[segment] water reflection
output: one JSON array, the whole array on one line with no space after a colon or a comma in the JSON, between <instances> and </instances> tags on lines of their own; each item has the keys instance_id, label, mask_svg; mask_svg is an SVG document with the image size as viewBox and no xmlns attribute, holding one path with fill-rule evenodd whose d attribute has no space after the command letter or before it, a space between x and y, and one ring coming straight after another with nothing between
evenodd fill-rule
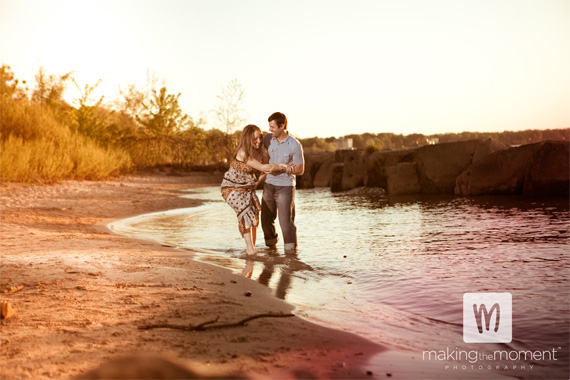
<instances>
[{"instance_id":1,"label":"water reflection","mask_svg":"<svg viewBox=\"0 0 570 380\"><path fill-rule=\"evenodd\" d=\"M300 260L297 253L285 254L283 257L274 251L267 250L259 252L255 255L245 257L245 264L241 274L245 277L253 279L260 283L272 289L276 297L285 300L288 292L292 284L294 273L300 271L313 271L311 267ZM256 280L254 274L257 268L259 273Z\"/></svg>"},{"instance_id":2,"label":"water reflection","mask_svg":"<svg viewBox=\"0 0 570 380\"><path fill-rule=\"evenodd\" d=\"M241 274L245 277L248 278L252 278L253 271L254 267L254 261L248 258L246 260L245 266Z\"/></svg>"}]
</instances>

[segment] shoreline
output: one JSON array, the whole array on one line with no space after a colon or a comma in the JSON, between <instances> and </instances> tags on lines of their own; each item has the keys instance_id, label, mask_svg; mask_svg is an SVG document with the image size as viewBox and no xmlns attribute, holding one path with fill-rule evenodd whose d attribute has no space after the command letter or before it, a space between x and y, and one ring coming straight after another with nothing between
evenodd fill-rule
<instances>
[{"instance_id":1,"label":"shoreline","mask_svg":"<svg viewBox=\"0 0 570 380\"><path fill-rule=\"evenodd\" d=\"M367 369L369 359L387 349L355 334L327 328L299 318L261 318L241 327L195 332L168 329L140 330L136 326L153 323L198 324L218 317L220 323L236 322L251 315L265 313L289 313L294 307L274 297L266 287L223 268L194 260L192 254L146 241L124 237L109 230L106 225L114 221L141 214L200 205L200 201L180 197L181 190L197 187L219 185L220 174L191 173L183 177L156 175L135 176L100 182L83 182L67 181L57 185L24 187L19 185L2 186L1 194L2 206L1 233L2 265L0 269L0 302L10 302L16 314L0 325L2 362L1 379L77 378L91 370L116 359L144 354L143 361L148 364L156 357L168 359L200 374L224 377L234 373L251 377L286 377L297 371L319 378L372 378ZM124 372L128 366L111 364L111 370Z\"/></svg>"},{"instance_id":2,"label":"shoreline","mask_svg":"<svg viewBox=\"0 0 570 380\"><path fill-rule=\"evenodd\" d=\"M487 367L483 369L454 362L442 361L437 362L420 359L422 353L411 351L393 346L389 342L375 341L365 333L353 331L343 324L327 322L303 310L302 306L290 301L283 301L295 308L296 316L318 326L355 335L383 347L382 352L377 355L371 355L365 366L368 378L388 378L393 377L403 379L416 379L420 378L441 379L454 379L458 376L467 379L491 378L496 379L514 379L507 374L490 371ZM197 261L229 270L236 275L244 276L243 270L236 267L226 260L212 260L208 258L212 254L230 259L218 252L185 247L184 248L166 240L162 241L148 236L146 240L131 232L116 232L113 227L124 222L128 225L128 220L133 219L139 222L146 219L160 218L167 214L189 213L192 208L183 208L142 214L111 222L106 226L112 233L143 241L150 242L174 251L192 254ZM264 282L264 286L271 290L270 297L285 299L274 294L275 288ZM246 257L234 258L230 260L242 262ZM190 199L207 199L200 196L196 198L185 196Z\"/></svg>"}]
</instances>

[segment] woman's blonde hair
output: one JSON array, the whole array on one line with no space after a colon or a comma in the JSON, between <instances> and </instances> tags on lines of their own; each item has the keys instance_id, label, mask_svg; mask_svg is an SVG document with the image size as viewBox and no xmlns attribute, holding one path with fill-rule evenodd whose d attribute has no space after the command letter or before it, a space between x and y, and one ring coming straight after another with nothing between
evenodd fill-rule
<instances>
[{"instance_id":1,"label":"woman's blonde hair","mask_svg":"<svg viewBox=\"0 0 570 380\"><path fill-rule=\"evenodd\" d=\"M261 135L261 129L255 125L249 124L243 129L240 141L236 149L234 154L234 158L236 158L239 151L242 150L245 152L245 157L244 162L246 163L251 158L258 159L261 163L265 158L263 142L259 149L255 149L252 144L253 138L255 131L259 131Z\"/></svg>"}]
</instances>

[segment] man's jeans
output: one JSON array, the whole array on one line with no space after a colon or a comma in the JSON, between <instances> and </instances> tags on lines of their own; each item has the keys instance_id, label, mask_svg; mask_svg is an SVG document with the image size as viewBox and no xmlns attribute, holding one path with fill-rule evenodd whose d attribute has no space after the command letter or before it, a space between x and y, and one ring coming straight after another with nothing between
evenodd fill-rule
<instances>
[{"instance_id":1,"label":"man's jeans","mask_svg":"<svg viewBox=\"0 0 570 380\"><path fill-rule=\"evenodd\" d=\"M266 246L272 246L278 243L278 235L275 228L275 220L278 215L281 228L284 242L284 247L286 251L297 249L297 236L296 227L294 223L295 213L295 186L276 186L266 183L263 192L261 207L261 218Z\"/></svg>"}]
</instances>

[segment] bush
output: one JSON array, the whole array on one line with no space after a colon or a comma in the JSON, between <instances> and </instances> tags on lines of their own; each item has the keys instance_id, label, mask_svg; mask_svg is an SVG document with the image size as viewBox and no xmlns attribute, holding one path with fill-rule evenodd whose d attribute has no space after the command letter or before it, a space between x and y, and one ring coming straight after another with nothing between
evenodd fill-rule
<instances>
[{"instance_id":1,"label":"bush","mask_svg":"<svg viewBox=\"0 0 570 380\"><path fill-rule=\"evenodd\" d=\"M0 156L0 178L2 182L41 183L52 183L67 179L83 180L84 179L95 180L107 178L131 167L130 158L125 153L115 150L102 148L80 135L75 135L60 143L47 139L25 140L19 137L10 136L2 140Z\"/></svg>"},{"instance_id":2,"label":"bush","mask_svg":"<svg viewBox=\"0 0 570 380\"><path fill-rule=\"evenodd\" d=\"M22 138L28 140L47 138L57 141L66 139L70 135L70 131L68 127L60 122L51 108L41 104L32 102L25 99L14 99L7 97L2 97L0 101L0 117L1 133L3 137L13 136Z\"/></svg>"},{"instance_id":3,"label":"bush","mask_svg":"<svg viewBox=\"0 0 570 380\"><path fill-rule=\"evenodd\" d=\"M1 147L0 156L0 179L3 183L7 181L29 183L51 183L66 179L100 179L105 178L131 167L131 161L128 155L117 148L103 148L94 141L77 133L73 133L70 129L61 119L61 113L56 114L52 108L46 105L23 98L15 98L3 93L0 99L0 124L2 128L0 132Z\"/></svg>"}]
</instances>

